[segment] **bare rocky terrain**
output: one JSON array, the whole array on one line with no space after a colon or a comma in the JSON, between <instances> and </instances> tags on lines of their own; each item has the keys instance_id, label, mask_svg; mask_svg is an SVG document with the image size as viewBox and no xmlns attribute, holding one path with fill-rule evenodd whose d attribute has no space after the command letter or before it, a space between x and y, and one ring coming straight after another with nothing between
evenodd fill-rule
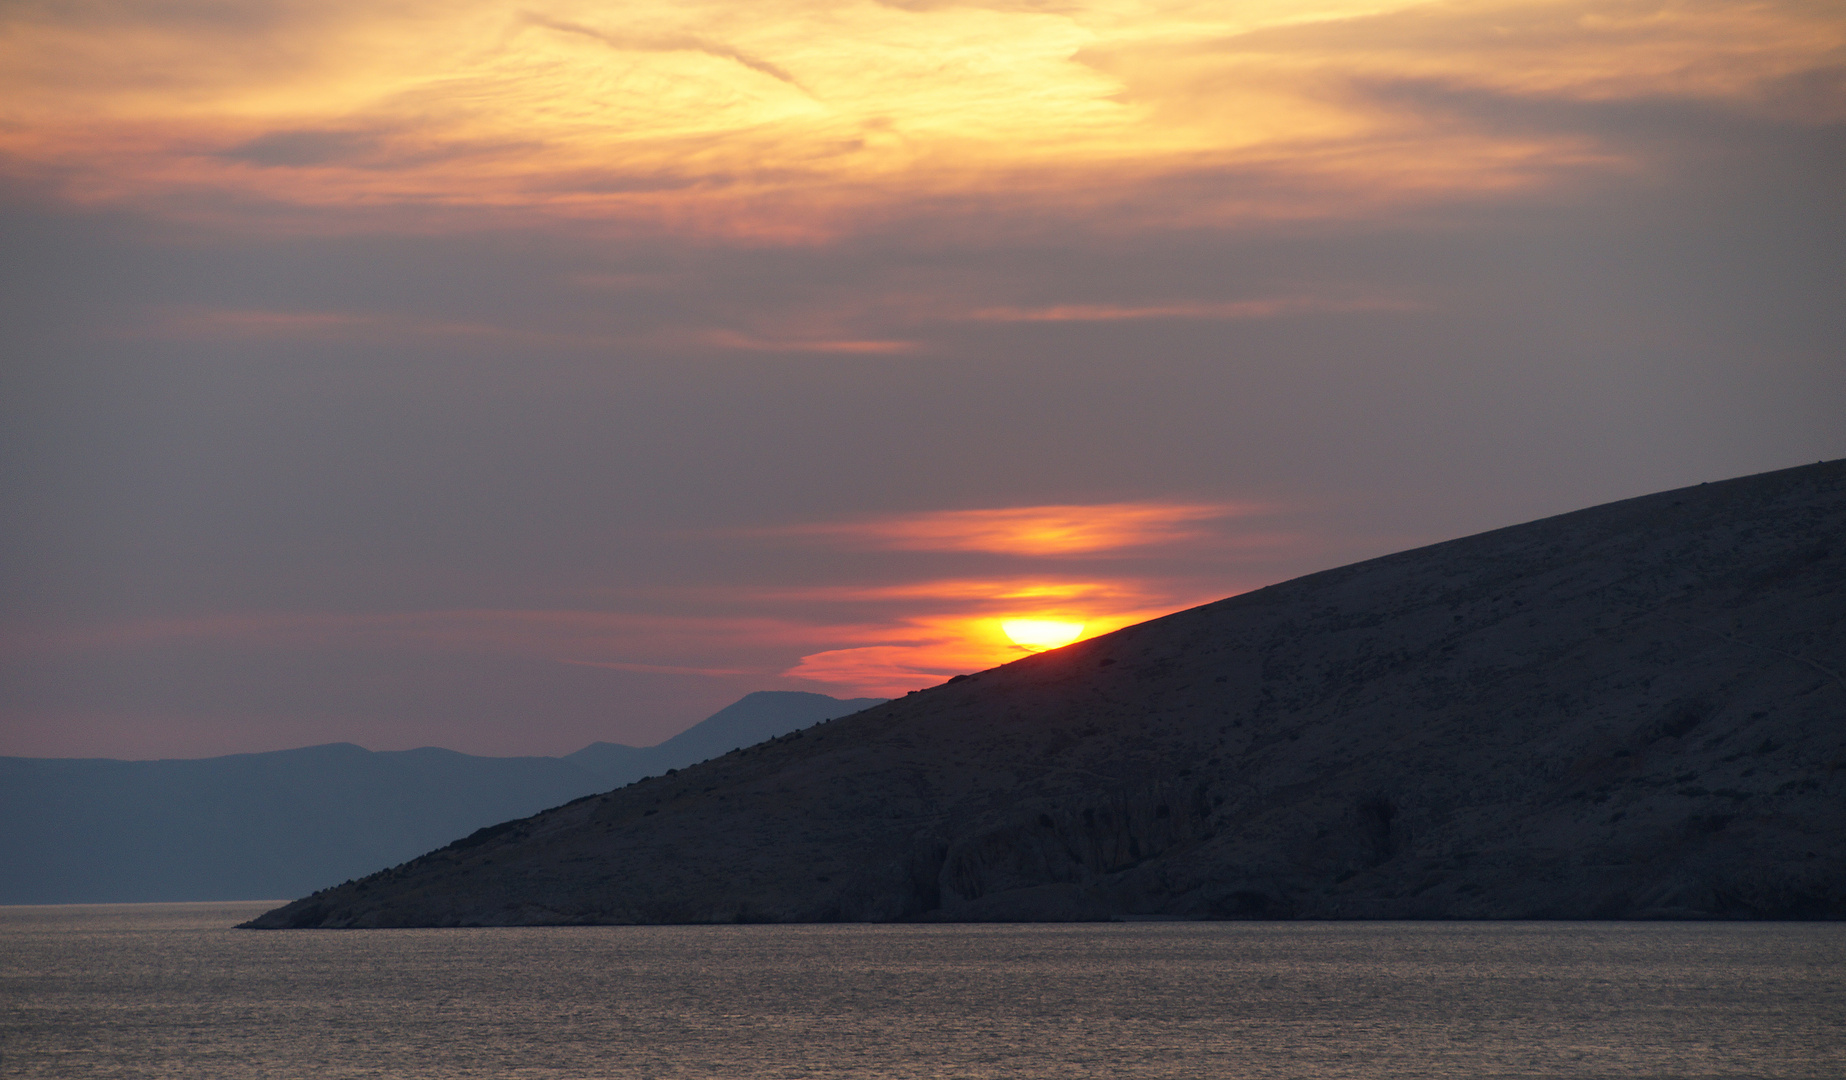
<instances>
[{"instance_id":1,"label":"bare rocky terrain","mask_svg":"<svg viewBox=\"0 0 1846 1080\"><path fill-rule=\"evenodd\" d=\"M1846 462L1831 462L1627 500L1311 575L1046 652L659 777L490 828L395 868L310 895L246 924L257 928L857 920L1064 920L1130 918L1842 918L1846 903Z\"/></svg>"}]
</instances>

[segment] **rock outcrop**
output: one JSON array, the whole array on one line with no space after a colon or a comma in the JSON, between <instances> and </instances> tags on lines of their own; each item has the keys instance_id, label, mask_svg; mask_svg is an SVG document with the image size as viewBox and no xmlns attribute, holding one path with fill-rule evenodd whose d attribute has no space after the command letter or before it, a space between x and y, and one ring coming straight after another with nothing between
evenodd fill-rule
<instances>
[{"instance_id":1,"label":"rock outcrop","mask_svg":"<svg viewBox=\"0 0 1846 1080\"><path fill-rule=\"evenodd\" d=\"M393 869L309 896L254 920L254 928L849 920L1057 920L1119 918L1841 918L1846 907L1846 463L1836 461L1629 500L1310 575L1018 661L704 763L484 831Z\"/></svg>"}]
</instances>

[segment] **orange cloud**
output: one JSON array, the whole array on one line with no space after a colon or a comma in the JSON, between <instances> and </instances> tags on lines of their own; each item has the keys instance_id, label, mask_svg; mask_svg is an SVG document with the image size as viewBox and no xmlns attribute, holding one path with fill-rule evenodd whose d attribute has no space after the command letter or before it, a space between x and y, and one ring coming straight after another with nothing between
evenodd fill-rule
<instances>
[{"instance_id":1,"label":"orange cloud","mask_svg":"<svg viewBox=\"0 0 1846 1080\"><path fill-rule=\"evenodd\" d=\"M920 347L918 342L887 339L767 338L730 331L708 331L697 336L701 343L721 348L747 351L780 353L805 352L860 354L892 354L916 352Z\"/></svg>"},{"instance_id":2,"label":"orange cloud","mask_svg":"<svg viewBox=\"0 0 1846 1080\"><path fill-rule=\"evenodd\" d=\"M1098 580L1022 576L972 579L955 578L866 587L832 587L775 594L779 599L815 599L858 604L884 617L864 619L852 629L851 645L810 652L782 673L785 677L813 681L853 693L892 696L939 682L955 674L979 671L1020 658L1032 650L1015 643L1002 625L1020 619L1082 624L1081 640L1217 597L1216 593L1161 580L1126 576Z\"/></svg>"},{"instance_id":3,"label":"orange cloud","mask_svg":"<svg viewBox=\"0 0 1846 1080\"><path fill-rule=\"evenodd\" d=\"M1215 562L1250 551L1302 550L1301 534L1225 529L1224 522L1274 510L1256 503L1125 502L939 511L780 529L774 533L804 542L888 552L887 565L863 581L806 585L607 589L579 597L582 607L356 612L235 613L116 622L0 635L0 648L22 657L227 646L247 650L319 650L502 657L649 674L752 679L760 686L813 683L835 691L892 696L1019 658L1029 651L1006 634L1009 620L1080 624L1085 639L1258 584L1201 574L1194 559L1189 578L1148 574L1145 563L1072 558L1149 553L1210 538ZM913 552L1016 555L1018 572L921 577L904 555ZM260 315L249 320L259 328L298 320Z\"/></svg>"},{"instance_id":4,"label":"orange cloud","mask_svg":"<svg viewBox=\"0 0 1846 1080\"><path fill-rule=\"evenodd\" d=\"M728 591L728 608L704 614L682 613L710 597L653 597L650 605L681 611L473 609L355 613L259 613L129 621L0 635L0 645L19 658L224 645L253 650L353 649L513 657L647 674L798 680L856 694L895 696L961 673L986 669L1028 654L1001 629L1008 619L1034 619L1081 623L1086 638L1218 596L1157 579L1021 576L943 579L857 586ZM817 618L802 611L813 600L844 607L845 617Z\"/></svg>"},{"instance_id":5,"label":"orange cloud","mask_svg":"<svg viewBox=\"0 0 1846 1080\"><path fill-rule=\"evenodd\" d=\"M974 650L958 649L954 655L942 650L927 652L909 646L870 646L811 654L784 674L788 677L821 683L855 695L894 697L944 681L956 674L986 669L991 666L986 655Z\"/></svg>"},{"instance_id":6,"label":"orange cloud","mask_svg":"<svg viewBox=\"0 0 1846 1080\"><path fill-rule=\"evenodd\" d=\"M692 675L707 676L738 676L761 675L761 671L738 668L708 668L606 661L562 660L566 664L648 674Z\"/></svg>"},{"instance_id":7,"label":"orange cloud","mask_svg":"<svg viewBox=\"0 0 1846 1080\"><path fill-rule=\"evenodd\" d=\"M809 239L930 200L1010 200L1044 210L1110 208L1110 222L1196 222L1364 213L1381 204L1542 184L1562 170L1622 163L1623 155L1591 134L1552 134L1476 119L1388 88L1429 85L1506 99L1590 101L1681 98L1815 122L1846 116L1838 89L1790 95L1783 88L1836 66L1846 27L1838 6L1800 2L1639 4L1629 0L1339 0L1199 5L1189 0L953 3L638 1L614 9L586 0L417 0L238 7L96 2L14 5L0 16L0 149L6 172L53 180L73 200L153 203L222 215L253 200L364 213L387 207L609 219L785 239Z\"/></svg>"},{"instance_id":8,"label":"orange cloud","mask_svg":"<svg viewBox=\"0 0 1846 1080\"><path fill-rule=\"evenodd\" d=\"M908 620L884 632L894 641L821 651L803 656L797 664L782 673L786 677L817 682L857 694L895 696L946 680L954 675L984 670L1022 657L1034 651L1014 643L1002 629L1002 623L1012 616L1054 618L1084 624L1080 640L1169 612L1175 607L1163 606L1154 609L1105 611L1070 607L1047 609L1027 606L1014 609L1012 615L983 614L927 617Z\"/></svg>"},{"instance_id":9,"label":"orange cloud","mask_svg":"<svg viewBox=\"0 0 1846 1080\"><path fill-rule=\"evenodd\" d=\"M1329 300L1310 297L1288 297L1239 301L1209 302L1181 302L1135 306L1096 304L1071 304L1029 308L1011 307L982 308L971 313L968 318L979 321L1014 322L1084 322L1179 318L1188 319L1233 320L1273 318L1299 314L1422 310L1421 306L1405 302L1379 299L1357 300Z\"/></svg>"},{"instance_id":10,"label":"orange cloud","mask_svg":"<svg viewBox=\"0 0 1846 1080\"><path fill-rule=\"evenodd\" d=\"M424 319L409 316L354 313L184 307L154 311L149 318L119 328L126 336L189 340L399 340L410 338L487 341L512 344L567 346L604 346L614 343L616 338L494 325L490 323Z\"/></svg>"},{"instance_id":11,"label":"orange cloud","mask_svg":"<svg viewBox=\"0 0 1846 1080\"><path fill-rule=\"evenodd\" d=\"M1013 619L1082 625L1080 640L1229 594L1229 582L1187 582L1125 574L1071 577L1043 573L771 590L757 598L768 603L813 602L855 605L884 617L860 620L852 644L807 653L782 675L853 693L891 696L1016 659L1031 651L1008 636L1003 626ZM781 533L874 550L991 553L1040 558L1091 556L1198 541L1214 533L1206 524L1271 510L1255 503L1174 503L1138 502L945 511L781 529ZM1301 536L1265 533L1217 539L1222 546L1248 549L1300 544Z\"/></svg>"},{"instance_id":12,"label":"orange cloud","mask_svg":"<svg viewBox=\"0 0 1846 1080\"><path fill-rule=\"evenodd\" d=\"M770 675L781 666L777 659L837 636L839 628L820 628L787 619L752 614L676 615L629 611L464 609L396 612L223 614L181 618L136 620L0 636L11 653L38 656L72 652L178 646L205 641L256 649L338 648L411 649L500 655L639 670ZM721 670L706 665L675 663L689 657L751 658L756 665L730 663Z\"/></svg>"},{"instance_id":13,"label":"orange cloud","mask_svg":"<svg viewBox=\"0 0 1846 1080\"><path fill-rule=\"evenodd\" d=\"M1097 581L1052 580L1030 577L997 579L991 578L944 579L881 585L848 585L744 590L726 590L726 595L746 598L755 603L798 601L873 604L896 603L965 606L971 603L1017 606L1021 604L1097 604L1137 603L1148 597L1146 586L1134 580Z\"/></svg>"},{"instance_id":14,"label":"orange cloud","mask_svg":"<svg viewBox=\"0 0 1846 1080\"><path fill-rule=\"evenodd\" d=\"M1062 505L928 512L859 522L798 526L780 531L789 534L829 539L852 545L884 550L985 552L1025 556L1052 556L1090 554L1191 540L1206 535L1197 523L1259 512L1265 508L1252 504L1136 503Z\"/></svg>"}]
</instances>

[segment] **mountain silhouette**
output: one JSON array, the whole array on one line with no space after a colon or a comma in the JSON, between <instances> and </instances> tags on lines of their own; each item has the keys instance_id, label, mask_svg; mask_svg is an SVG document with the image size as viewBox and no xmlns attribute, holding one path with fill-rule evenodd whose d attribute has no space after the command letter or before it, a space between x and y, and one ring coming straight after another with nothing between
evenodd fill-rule
<instances>
[{"instance_id":1,"label":"mountain silhouette","mask_svg":"<svg viewBox=\"0 0 1846 1080\"><path fill-rule=\"evenodd\" d=\"M1832 462L1632 499L1309 575L1017 661L678 771L482 831L395 868L305 897L246 924L257 928L862 920L1067 920L1127 918L1842 918L1846 904L1846 463Z\"/></svg>"},{"instance_id":2,"label":"mountain silhouette","mask_svg":"<svg viewBox=\"0 0 1846 1080\"><path fill-rule=\"evenodd\" d=\"M839 700L815 693L766 691L751 694L658 746L640 748L600 742L563 757L478 757L435 747L377 753L349 743L193 760L124 761L97 759L0 758L0 904L252 899L283 897L389 866L475 829L696 762L877 703L882 699Z\"/></svg>"}]
</instances>

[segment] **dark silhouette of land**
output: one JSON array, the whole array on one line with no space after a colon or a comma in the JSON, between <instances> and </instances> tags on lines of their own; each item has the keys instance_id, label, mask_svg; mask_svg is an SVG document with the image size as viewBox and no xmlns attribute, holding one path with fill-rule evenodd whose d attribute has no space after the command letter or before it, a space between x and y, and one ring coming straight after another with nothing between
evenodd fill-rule
<instances>
[{"instance_id":1,"label":"dark silhouette of land","mask_svg":"<svg viewBox=\"0 0 1846 1080\"><path fill-rule=\"evenodd\" d=\"M1062 920L1124 918L1841 918L1846 904L1846 463L1832 462L1628 500L1315 574L1040 654L685 769L482 831L393 869L303 898L247 924L275 928L842 920Z\"/></svg>"},{"instance_id":2,"label":"dark silhouette of land","mask_svg":"<svg viewBox=\"0 0 1846 1080\"><path fill-rule=\"evenodd\" d=\"M0 904L255 899L293 895L392 865L480 827L711 758L727 751L878 703L881 699L843 701L810 692L759 692L746 697L660 745L642 748L599 742L564 757L482 758L437 748L377 753L349 743L193 760L123 761L99 759L0 758Z\"/></svg>"}]
</instances>

